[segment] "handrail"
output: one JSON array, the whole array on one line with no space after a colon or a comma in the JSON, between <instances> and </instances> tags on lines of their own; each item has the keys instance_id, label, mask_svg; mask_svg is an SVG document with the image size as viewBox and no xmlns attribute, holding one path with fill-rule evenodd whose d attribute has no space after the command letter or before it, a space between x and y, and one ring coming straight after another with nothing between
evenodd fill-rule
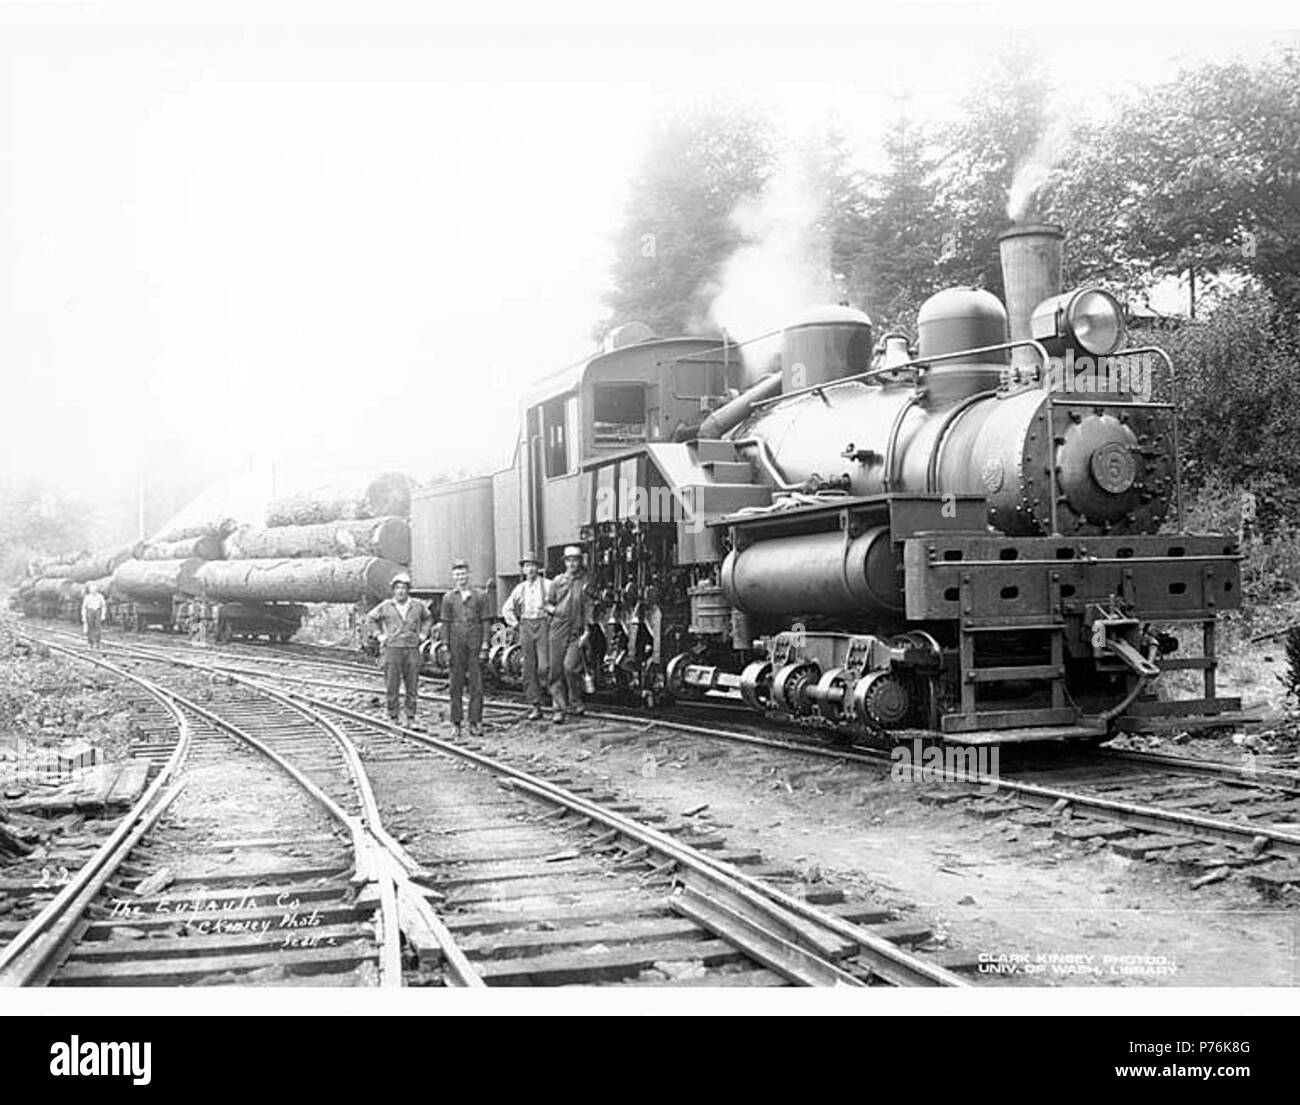
<instances>
[{"instance_id":1,"label":"handrail","mask_svg":"<svg viewBox=\"0 0 1300 1105\"><path fill-rule=\"evenodd\" d=\"M755 403L752 408L756 410L771 404L805 394L824 391L856 382L863 382L879 376L911 370L918 376L920 370L941 362L957 360L994 352L1009 351L1019 348L1030 348L1037 352L1042 365L1044 379L1046 379L1050 365L1050 357L1042 343L1034 339L1020 339L992 345L957 351L941 355L915 359L898 365L873 369L835 380L816 384Z\"/></svg>"}]
</instances>

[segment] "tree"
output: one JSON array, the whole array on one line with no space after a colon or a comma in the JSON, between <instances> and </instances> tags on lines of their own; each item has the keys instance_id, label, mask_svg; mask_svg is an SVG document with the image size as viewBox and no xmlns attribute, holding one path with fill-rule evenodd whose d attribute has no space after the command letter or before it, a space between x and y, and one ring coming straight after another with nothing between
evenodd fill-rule
<instances>
[{"instance_id":1,"label":"tree","mask_svg":"<svg viewBox=\"0 0 1300 1105\"><path fill-rule=\"evenodd\" d=\"M1208 274L1231 272L1253 275L1271 294L1278 310L1293 316L1300 312L1300 53L1286 49L1253 67L1239 61L1206 64L1181 72L1174 80L1121 99L1106 122L1075 134L1072 156L1064 161L1044 190L1046 201L1072 232L1071 255L1080 263L1075 275L1117 274L1137 284L1168 275L1188 275L1196 282Z\"/></svg>"},{"instance_id":2,"label":"tree","mask_svg":"<svg viewBox=\"0 0 1300 1105\"><path fill-rule=\"evenodd\" d=\"M730 216L740 200L759 195L772 163L773 149L769 123L752 113L736 110L686 110L665 120L655 129L632 180L623 225L616 238L612 290L606 298L608 313L598 330L632 320L644 321L660 336L708 330L707 307L700 294L740 242L740 233Z\"/></svg>"},{"instance_id":3,"label":"tree","mask_svg":"<svg viewBox=\"0 0 1300 1105\"><path fill-rule=\"evenodd\" d=\"M1027 44L1018 44L995 60L988 80L981 83L959 120L947 128L941 140L947 152L937 166L939 203L951 237L941 272L944 284L970 284L1003 294L997 238L1011 219L1032 220L1040 215L1033 185L1055 154L1061 135L1048 126L1046 103L1050 85L1041 56Z\"/></svg>"},{"instance_id":4,"label":"tree","mask_svg":"<svg viewBox=\"0 0 1300 1105\"><path fill-rule=\"evenodd\" d=\"M881 328L911 331L920 303L941 285L940 261L948 244L955 248L955 242L945 238L934 180L934 161L928 150L928 134L903 112L890 123L884 139L885 167L866 180L868 192L860 262L868 311Z\"/></svg>"},{"instance_id":5,"label":"tree","mask_svg":"<svg viewBox=\"0 0 1300 1105\"><path fill-rule=\"evenodd\" d=\"M0 579L13 580L25 573L27 561L34 554L55 555L84 552L88 547L86 518L88 513L84 504L50 492L36 482L0 489Z\"/></svg>"}]
</instances>

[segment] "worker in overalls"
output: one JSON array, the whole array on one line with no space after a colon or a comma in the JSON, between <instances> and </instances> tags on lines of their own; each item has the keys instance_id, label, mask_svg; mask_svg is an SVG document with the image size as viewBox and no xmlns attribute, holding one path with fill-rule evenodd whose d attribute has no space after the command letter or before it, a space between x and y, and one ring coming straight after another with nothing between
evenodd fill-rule
<instances>
[{"instance_id":1,"label":"worker in overalls","mask_svg":"<svg viewBox=\"0 0 1300 1105\"><path fill-rule=\"evenodd\" d=\"M469 563L460 558L452 566L453 588L441 599L441 625L442 639L448 650L451 673L450 678L451 719L456 737L460 737L462 729L464 688L468 682L470 695L469 716L471 736L482 736L483 688L482 661L486 659L485 625L493 619L493 613L486 593L470 585Z\"/></svg>"},{"instance_id":2,"label":"worker in overalls","mask_svg":"<svg viewBox=\"0 0 1300 1105\"><path fill-rule=\"evenodd\" d=\"M556 724L564 722L567 711L579 717L585 714L583 699L583 677L586 665L584 651L589 639L589 627L594 617L594 606L586 592L587 578L582 569L582 549L571 544L564 549L564 574L551 581L548 590L546 613L550 616L549 649L552 699L555 709L552 719Z\"/></svg>"},{"instance_id":3,"label":"worker in overalls","mask_svg":"<svg viewBox=\"0 0 1300 1105\"><path fill-rule=\"evenodd\" d=\"M542 688L548 683L549 629L546 611L548 582L541 571L541 563L531 550L519 562L524 578L515 586L502 609L502 615L508 625L518 629L521 652L525 699L530 705L528 720L541 719Z\"/></svg>"},{"instance_id":4,"label":"worker in overalls","mask_svg":"<svg viewBox=\"0 0 1300 1105\"><path fill-rule=\"evenodd\" d=\"M412 728L419 728L417 722L419 673L422 657L422 646L432 629L432 617L426 605L420 600L410 596L411 578L407 572L398 572L391 580L392 597L382 602L369 613L367 620L375 629L382 656L386 682L387 709L390 720L399 724L400 691L405 690L405 724Z\"/></svg>"}]
</instances>

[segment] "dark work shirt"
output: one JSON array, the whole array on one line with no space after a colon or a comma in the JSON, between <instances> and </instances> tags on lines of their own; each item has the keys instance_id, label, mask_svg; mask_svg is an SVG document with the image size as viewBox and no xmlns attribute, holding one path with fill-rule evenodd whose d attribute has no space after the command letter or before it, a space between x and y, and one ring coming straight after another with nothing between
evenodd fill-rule
<instances>
[{"instance_id":1,"label":"dark work shirt","mask_svg":"<svg viewBox=\"0 0 1300 1105\"><path fill-rule=\"evenodd\" d=\"M472 588L468 597L463 597L459 590L453 590L444 595L441 605L440 618L443 628L443 641L454 650L461 646L477 651L482 645L484 633L484 624L493 619L493 612L485 592Z\"/></svg>"},{"instance_id":2,"label":"dark work shirt","mask_svg":"<svg viewBox=\"0 0 1300 1105\"><path fill-rule=\"evenodd\" d=\"M552 632L563 629L574 634L581 634L594 617L593 605L586 591L587 578L584 573L571 578L561 575L550 582L548 600L555 608L551 624Z\"/></svg>"}]
</instances>

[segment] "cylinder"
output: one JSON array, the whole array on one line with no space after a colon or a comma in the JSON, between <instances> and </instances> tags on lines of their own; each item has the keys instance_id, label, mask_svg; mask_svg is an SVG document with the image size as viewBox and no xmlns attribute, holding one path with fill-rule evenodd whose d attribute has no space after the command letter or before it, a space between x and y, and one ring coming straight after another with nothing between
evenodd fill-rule
<instances>
[{"instance_id":1,"label":"cylinder","mask_svg":"<svg viewBox=\"0 0 1300 1105\"><path fill-rule=\"evenodd\" d=\"M873 350L871 320L864 312L845 306L828 306L818 309L784 330L782 364L784 390L790 391L826 383L869 369Z\"/></svg>"},{"instance_id":2,"label":"cylinder","mask_svg":"<svg viewBox=\"0 0 1300 1105\"><path fill-rule=\"evenodd\" d=\"M203 561L196 559L170 560L170 561L134 559L122 563L112 575L113 592L131 599L167 599L179 595L195 595L199 593L196 574Z\"/></svg>"},{"instance_id":3,"label":"cylinder","mask_svg":"<svg viewBox=\"0 0 1300 1105\"><path fill-rule=\"evenodd\" d=\"M1064 233L1061 227L1053 224L1027 224L1010 227L998 237L1010 338L1014 342L1032 337L1030 322L1034 309L1046 299L1059 294L1062 289L1062 257ZM1020 349L1013 353L1012 363L1018 367L1035 367L1039 362L1032 349Z\"/></svg>"},{"instance_id":4,"label":"cylinder","mask_svg":"<svg viewBox=\"0 0 1300 1105\"><path fill-rule=\"evenodd\" d=\"M863 612L886 618L898 617L904 609L900 561L892 545L887 527L875 527L846 543L844 535L835 531L765 540L728 555L722 567L722 584L728 600L747 614L758 615L849 614Z\"/></svg>"},{"instance_id":5,"label":"cylinder","mask_svg":"<svg viewBox=\"0 0 1300 1105\"><path fill-rule=\"evenodd\" d=\"M404 518L386 517L366 520L344 520L314 525L271 527L243 526L225 540L225 556L230 559L284 559L289 558L373 556L408 565L411 555L410 525Z\"/></svg>"},{"instance_id":6,"label":"cylinder","mask_svg":"<svg viewBox=\"0 0 1300 1105\"><path fill-rule=\"evenodd\" d=\"M266 559L212 561L202 564L197 574L197 582L206 598L219 601L254 602L308 602L349 603L381 599L388 594L392 577L403 569L394 561L373 557L350 558Z\"/></svg>"}]
</instances>

